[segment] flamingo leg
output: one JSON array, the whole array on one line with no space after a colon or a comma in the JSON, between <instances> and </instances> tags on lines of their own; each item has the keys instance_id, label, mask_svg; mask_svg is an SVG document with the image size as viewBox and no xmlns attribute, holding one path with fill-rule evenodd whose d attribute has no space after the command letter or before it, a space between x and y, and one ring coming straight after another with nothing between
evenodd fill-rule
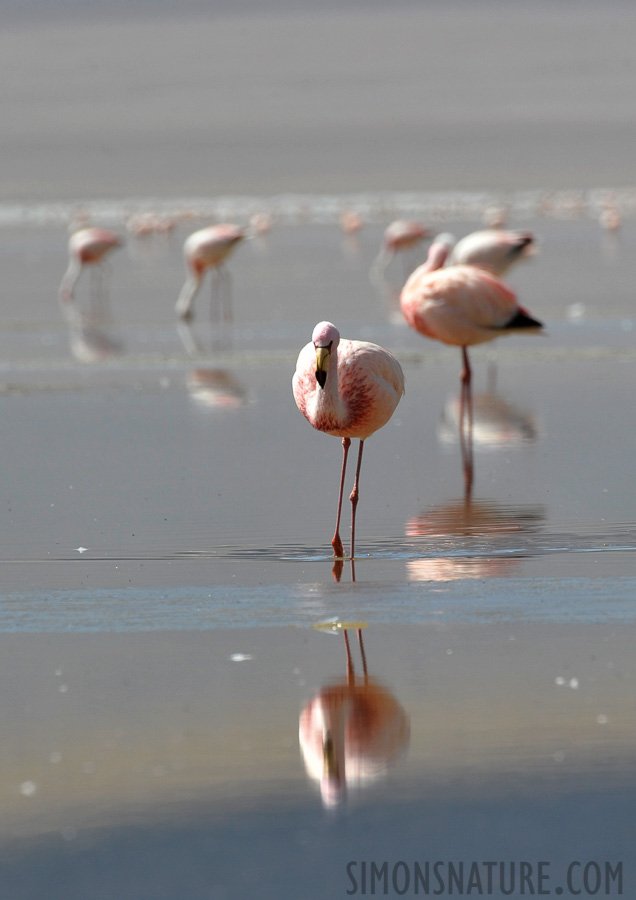
<instances>
[{"instance_id":1,"label":"flamingo leg","mask_svg":"<svg viewBox=\"0 0 636 900\"><path fill-rule=\"evenodd\" d=\"M360 444L353 491L350 493L350 499L352 506L351 535L351 560L353 560L355 555L355 522L356 510L359 498L359 479L362 459L364 440L360 440Z\"/></svg>"},{"instance_id":2,"label":"flamingo leg","mask_svg":"<svg viewBox=\"0 0 636 900\"><path fill-rule=\"evenodd\" d=\"M350 438L346 437L342 439L343 453L343 458L341 475L339 493L335 533L332 542L335 557L344 557L344 549L339 532L343 492L348 453L351 442Z\"/></svg>"}]
</instances>

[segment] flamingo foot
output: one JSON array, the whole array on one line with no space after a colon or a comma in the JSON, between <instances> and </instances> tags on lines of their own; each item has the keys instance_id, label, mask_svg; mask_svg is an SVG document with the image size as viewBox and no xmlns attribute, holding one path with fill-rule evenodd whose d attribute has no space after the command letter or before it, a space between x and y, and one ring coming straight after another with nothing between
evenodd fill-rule
<instances>
[{"instance_id":1,"label":"flamingo foot","mask_svg":"<svg viewBox=\"0 0 636 900\"><path fill-rule=\"evenodd\" d=\"M344 547L339 534L337 532L331 542L334 552L334 558L344 558Z\"/></svg>"}]
</instances>

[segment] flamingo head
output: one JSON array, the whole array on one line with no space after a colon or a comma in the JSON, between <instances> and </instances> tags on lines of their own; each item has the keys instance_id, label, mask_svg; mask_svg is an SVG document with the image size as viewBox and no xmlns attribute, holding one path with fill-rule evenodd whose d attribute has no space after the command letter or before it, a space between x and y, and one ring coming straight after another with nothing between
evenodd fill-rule
<instances>
[{"instance_id":1,"label":"flamingo head","mask_svg":"<svg viewBox=\"0 0 636 900\"><path fill-rule=\"evenodd\" d=\"M327 322L320 322L314 329L312 336L312 341L314 345L316 353L316 366L315 377L320 387L324 389L327 377L330 356L332 352L337 346L340 339L340 335L337 328L331 323Z\"/></svg>"}]
</instances>

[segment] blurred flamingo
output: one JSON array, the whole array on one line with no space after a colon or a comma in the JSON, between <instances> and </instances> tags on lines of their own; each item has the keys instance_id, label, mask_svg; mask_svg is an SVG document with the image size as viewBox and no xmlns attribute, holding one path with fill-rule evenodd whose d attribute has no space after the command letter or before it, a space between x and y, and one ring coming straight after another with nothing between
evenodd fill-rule
<instances>
[{"instance_id":1,"label":"blurred flamingo","mask_svg":"<svg viewBox=\"0 0 636 900\"><path fill-rule=\"evenodd\" d=\"M409 326L423 335L449 345L461 346L463 362L461 375L460 422L460 437L465 465L465 478L472 480L472 434L471 371L467 348L518 331L538 333L544 326L518 304L515 294L494 275L474 265L455 265L444 268L448 253L448 243L436 240L430 247L427 261L412 273L405 285L400 296L401 310ZM467 417L468 433L463 432Z\"/></svg>"},{"instance_id":2,"label":"blurred flamingo","mask_svg":"<svg viewBox=\"0 0 636 900\"><path fill-rule=\"evenodd\" d=\"M396 220L387 227L384 233L382 246L371 267L370 272L372 280L376 282L382 280L385 271L394 256L400 252L408 251L430 236L430 230L420 222L405 220Z\"/></svg>"},{"instance_id":3,"label":"blurred flamingo","mask_svg":"<svg viewBox=\"0 0 636 900\"><path fill-rule=\"evenodd\" d=\"M87 227L74 232L71 236L68 243L69 255L69 264L60 285L59 292L60 300L65 303L71 303L74 298L74 292L76 284L84 267L91 266L98 279L93 285L97 297L101 294L102 282L101 278L108 265L107 258L110 253L124 244L123 237L107 229L92 227Z\"/></svg>"},{"instance_id":4,"label":"blurred flamingo","mask_svg":"<svg viewBox=\"0 0 636 900\"><path fill-rule=\"evenodd\" d=\"M461 264L474 265L486 269L498 277L502 275L515 263L533 254L536 247L535 239L530 232L517 232L494 228L472 232L456 243L451 235L438 236L436 240L446 239L452 247L448 261L450 265Z\"/></svg>"},{"instance_id":5,"label":"blurred flamingo","mask_svg":"<svg viewBox=\"0 0 636 900\"><path fill-rule=\"evenodd\" d=\"M426 262L412 273L401 292L400 303L403 315L410 327L427 337L462 348L463 361L462 382L470 382L471 371L466 347L487 342L516 331L540 332L544 326L517 303L516 295L501 281L488 272L474 265L456 265L443 268L448 254L448 245L436 241L431 246Z\"/></svg>"},{"instance_id":6,"label":"blurred flamingo","mask_svg":"<svg viewBox=\"0 0 636 900\"><path fill-rule=\"evenodd\" d=\"M176 305L177 316L185 320L191 320L193 302L200 288L207 269L214 269L219 282L219 289L224 288L226 304L225 317L230 317L230 299L231 285L229 272L224 269L224 263L236 246L245 236L245 231L238 226L231 224L221 224L202 229L191 234L184 243L184 254L187 276Z\"/></svg>"},{"instance_id":7,"label":"blurred flamingo","mask_svg":"<svg viewBox=\"0 0 636 900\"><path fill-rule=\"evenodd\" d=\"M344 551L339 531L343 491L348 453L352 438L358 438L360 442L354 487L350 497L352 508L351 533L351 561L355 554L355 517L359 494L359 481L364 441L389 421L404 392L404 376L400 365L390 352L375 344L361 341L341 339L338 329L332 323L322 321L315 326L311 340L300 352L292 382L294 398L299 409L315 429L342 438L343 457L335 532L332 542L335 557L343 557Z\"/></svg>"},{"instance_id":8,"label":"blurred flamingo","mask_svg":"<svg viewBox=\"0 0 636 900\"><path fill-rule=\"evenodd\" d=\"M347 679L324 687L302 710L299 725L299 741L308 774L320 783L322 801L326 807L333 808L343 802L348 787L380 777L386 770L407 748L410 736L410 728L408 716L395 697L383 686L369 679L361 629L357 631L363 667L363 681L356 679L346 627L343 631L346 650L347 666Z\"/></svg>"}]
</instances>

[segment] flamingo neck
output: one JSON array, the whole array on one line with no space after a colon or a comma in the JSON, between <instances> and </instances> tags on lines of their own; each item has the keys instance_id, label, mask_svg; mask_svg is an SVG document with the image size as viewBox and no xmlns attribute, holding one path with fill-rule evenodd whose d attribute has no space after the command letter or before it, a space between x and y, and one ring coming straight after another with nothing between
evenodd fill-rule
<instances>
[{"instance_id":1,"label":"flamingo neck","mask_svg":"<svg viewBox=\"0 0 636 900\"><path fill-rule=\"evenodd\" d=\"M319 412L326 414L340 416L344 408L339 392L338 367L338 348L334 347L330 354L326 380L323 388L318 388L316 405Z\"/></svg>"},{"instance_id":2,"label":"flamingo neck","mask_svg":"<svg viewBox=\"0 0 636 900\"><path fill-rule=\"evenodd\" d=\"M439 241L440 242L435 242L430 246L427 259L423 267L426 272L434 271L441 268L445 265L449 252L449 247L445 242Z\"/></svg>"}]
</instances>

